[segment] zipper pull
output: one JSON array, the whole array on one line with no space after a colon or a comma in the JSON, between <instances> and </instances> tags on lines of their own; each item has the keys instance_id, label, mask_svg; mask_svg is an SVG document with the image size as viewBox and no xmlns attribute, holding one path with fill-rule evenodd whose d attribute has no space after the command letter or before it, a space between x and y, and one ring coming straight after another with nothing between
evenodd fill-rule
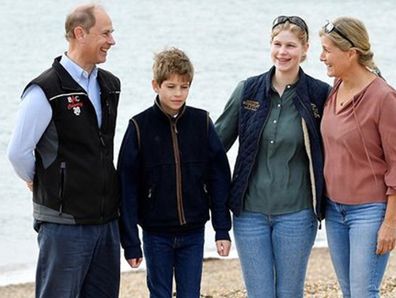
<instances>
[{"instance_id":1,"label":"zipper pull","mask_svg":"<svg viewBox=\"0 0 396 298\"><path fill-rule=\"evenodd\" d=\"M103 137L101 132L99 130L99 138L102 146L105 147L106 147Z\"/></svg>"},{"instance_id":2,"label":"zipper pull","mask_svg":"<svg viewBox=\"0 0 396 298\"><path fill-rule=\"evenodd\" d=\"M172 122L173 129L176 134L178 134L178 132L177 127L175 122Z\"/></svg>"},{"instance_id":3,"label":"zipper pull","mask_svg":"<svg viewBox=\"0 0 396 298\"><path fill-rule=\"evenodd\" d=\"M63 204L64 186L65 173L66 165L66 164L63 160L60 165L60 171L61 183L59 191L59 196L61 200L61 203L59 209L59 216L61 216L63 212Z\"/></svg>"}]
</instances>

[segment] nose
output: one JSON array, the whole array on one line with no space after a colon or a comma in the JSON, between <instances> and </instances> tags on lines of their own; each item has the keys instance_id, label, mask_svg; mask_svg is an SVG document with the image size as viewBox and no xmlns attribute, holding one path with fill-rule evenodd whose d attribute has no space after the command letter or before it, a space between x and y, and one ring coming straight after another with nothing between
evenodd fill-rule
<instances>
[{"instance_id":1,"label":"nose","mask_svg":"<svg viewBox=\"0 0 396 298\"><path fill-rule=\"evenodd\" d=\"M324 62L325 60L325 56L323 50L320 54L319 58L321 62Z\"/></svg>"},{"instance_id":2,"label":"nose","mask_svg":"<svg viewBox=\"0 0 396 298\"><path fill-rule=\"evenodd\" d=\"M182 91L180 87L176 88L175 89L175 96L181 96L182 95Z\"/></svg>"},{"instance_id":3,"label":"nose","mask_svg":"<svg viewBox=\"0 0 396 298\"><path fill-rule=\"evenodd\" d=\"M287 47L282 46L279 48L279 52L285 52L286 48Z\"/></svg>"},{"instance_id":4,"label":"nose","mask_svg":"<svg viewBox=\"0 0 396 298\"><path fill-rule=\"evenodd\" d=\"M107 41L111 46L112 44L112 46L116 44L115 40L112 33L109 33L108 37L108 41Z\"/></svg>"}]
</instances>

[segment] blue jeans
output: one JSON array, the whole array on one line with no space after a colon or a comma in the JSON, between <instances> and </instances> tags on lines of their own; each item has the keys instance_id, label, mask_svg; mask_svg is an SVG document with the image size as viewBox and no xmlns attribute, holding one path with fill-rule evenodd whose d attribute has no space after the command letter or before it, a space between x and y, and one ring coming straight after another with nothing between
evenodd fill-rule
<instances>
[{"instance_id":1,"label":"blue jeans","mask_svg":"<svg viewBox=\"0 0 396 298\"><path fill-rule=\"evenodd\" d=\"M304 283L308 259L316 236L317 228L317 221L311 209L305 209L298 212L281 215L270 216L259 213L251 212L242 212L239 217L234 216L233 221L233 226L236 245L241 264L244 280L249 298L266 298L279 297L277 298L303 297Z\"/></svg>"},{"instance_id":2,"label":"blue jeans","mask_svg":"<svg viewBox=\"0 0 396 298\"><path fill-rule=\"evenodd\" d=\"M147 270L147 283L150 293L150 298L172 298L172 289L173 271L175 275L176 289L176 294L178 298L200 298L200 288L202 271L204 240L204 229L195 232L179 235L165 234L154 234L143 230L143 244Z\"/></svg>"},{"instance_id":3,"label":"blue jeans","mask_svg":"<svg viewBox=\"0 0 396 298\"><path fill-rule=\"evenodd\" d=\"M38 232L39 256L36 274L36 297L43 298L95 297L118 297L119 290L120 270L120 249L118 224L116 220L109 223L97 225L68 225L49 223L41 223Z\"/></svg>"},{"instance_id":4,"label":"blue jeans","mask_svg":"<svg viewBox=\"0 0 396 298\"><path fill-rule=\"evenodd\" d=\"M385 215L386 204L380 203L353 205L340 204L327 200L326 209L326 230L328 243L331 257L342 292L344 297L365 298L380 297L379 292L380 286L389 256L389 254L381 255L376 255L377 233Z\"/></svg>"}]
</instances>

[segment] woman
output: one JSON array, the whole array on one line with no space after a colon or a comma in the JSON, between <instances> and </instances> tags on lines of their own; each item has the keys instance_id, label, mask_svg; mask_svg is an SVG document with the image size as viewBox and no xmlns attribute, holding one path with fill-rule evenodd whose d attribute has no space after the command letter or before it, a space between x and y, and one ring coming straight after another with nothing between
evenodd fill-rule
<instances>
[{"instance_id":1,"label":"woman","mask_svg":"<svg viewBox=\"0 0 396 298\"><path fill-rule=\"evenodd\" d=\"M332 260L344 297L379 297L379 289L390 251L395 247L396 234L396 91L377 75L366 27L362 22L353 18L342 17L326 24L320 32L322 51L320 59L326 66L328 76L336 78L334 87L326 103L321 128L324 143L325 157L324 173L328 199L326 209L326 227L328 242Z\"/></svg>"},{"instance_id":2,"label":"woman","mask_svg":"<svg viewBox=\"0 0 396 298\"><path fill-rule=\"evenodd\" d=\"M239 137L239 150L233 175L233 181L230 199L230 206L234 214L234 233L243 273L245 283L249 297L303 297L304 281L308 259L317 232L317 219L322 219L323 164L319 126L323 105L329 90L328 85L305 74L299 64L305 60L308 48L308 29L304 20L296 16L281 16L274 19L271 38L271 58L274 65L269 71L239 83L216 124L217 131L226 149L230 149L236 138Z\"/></svg>"}]
</instances>

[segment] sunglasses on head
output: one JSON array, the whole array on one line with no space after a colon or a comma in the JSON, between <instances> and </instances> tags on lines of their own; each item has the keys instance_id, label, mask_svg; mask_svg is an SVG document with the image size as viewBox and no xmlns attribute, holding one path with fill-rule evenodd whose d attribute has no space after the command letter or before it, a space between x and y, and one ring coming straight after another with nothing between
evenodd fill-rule
<instances>
[{"instance_id":1,"label":"sunglasses on head","mask_svg":"<svg viewBox=\"0 0 396 298\"><path fill-rule=\"evenodd\" d=\"M301 18L297 16L278 16L278 17L274 19L272 29L281 24L288 22L298 26L299 27L305 31L307 35L307 41L309 36L308 29L308 27L304 20Z\"/></svg>"},{"instance_id":2,"label":"sunglasses on head","mask_svg":"<svg viewBox=\"0 0 396 298\"><path fill-rule=\"evenodd\" d=\"M355 47L354 43L343 33L338 29L337 29L335 25L329 21L327 21L323 28L325 33L330 34L331 32L335 32L344 39L348 41L352 46L353 47Z\"/></svg>"}]
</instances>

